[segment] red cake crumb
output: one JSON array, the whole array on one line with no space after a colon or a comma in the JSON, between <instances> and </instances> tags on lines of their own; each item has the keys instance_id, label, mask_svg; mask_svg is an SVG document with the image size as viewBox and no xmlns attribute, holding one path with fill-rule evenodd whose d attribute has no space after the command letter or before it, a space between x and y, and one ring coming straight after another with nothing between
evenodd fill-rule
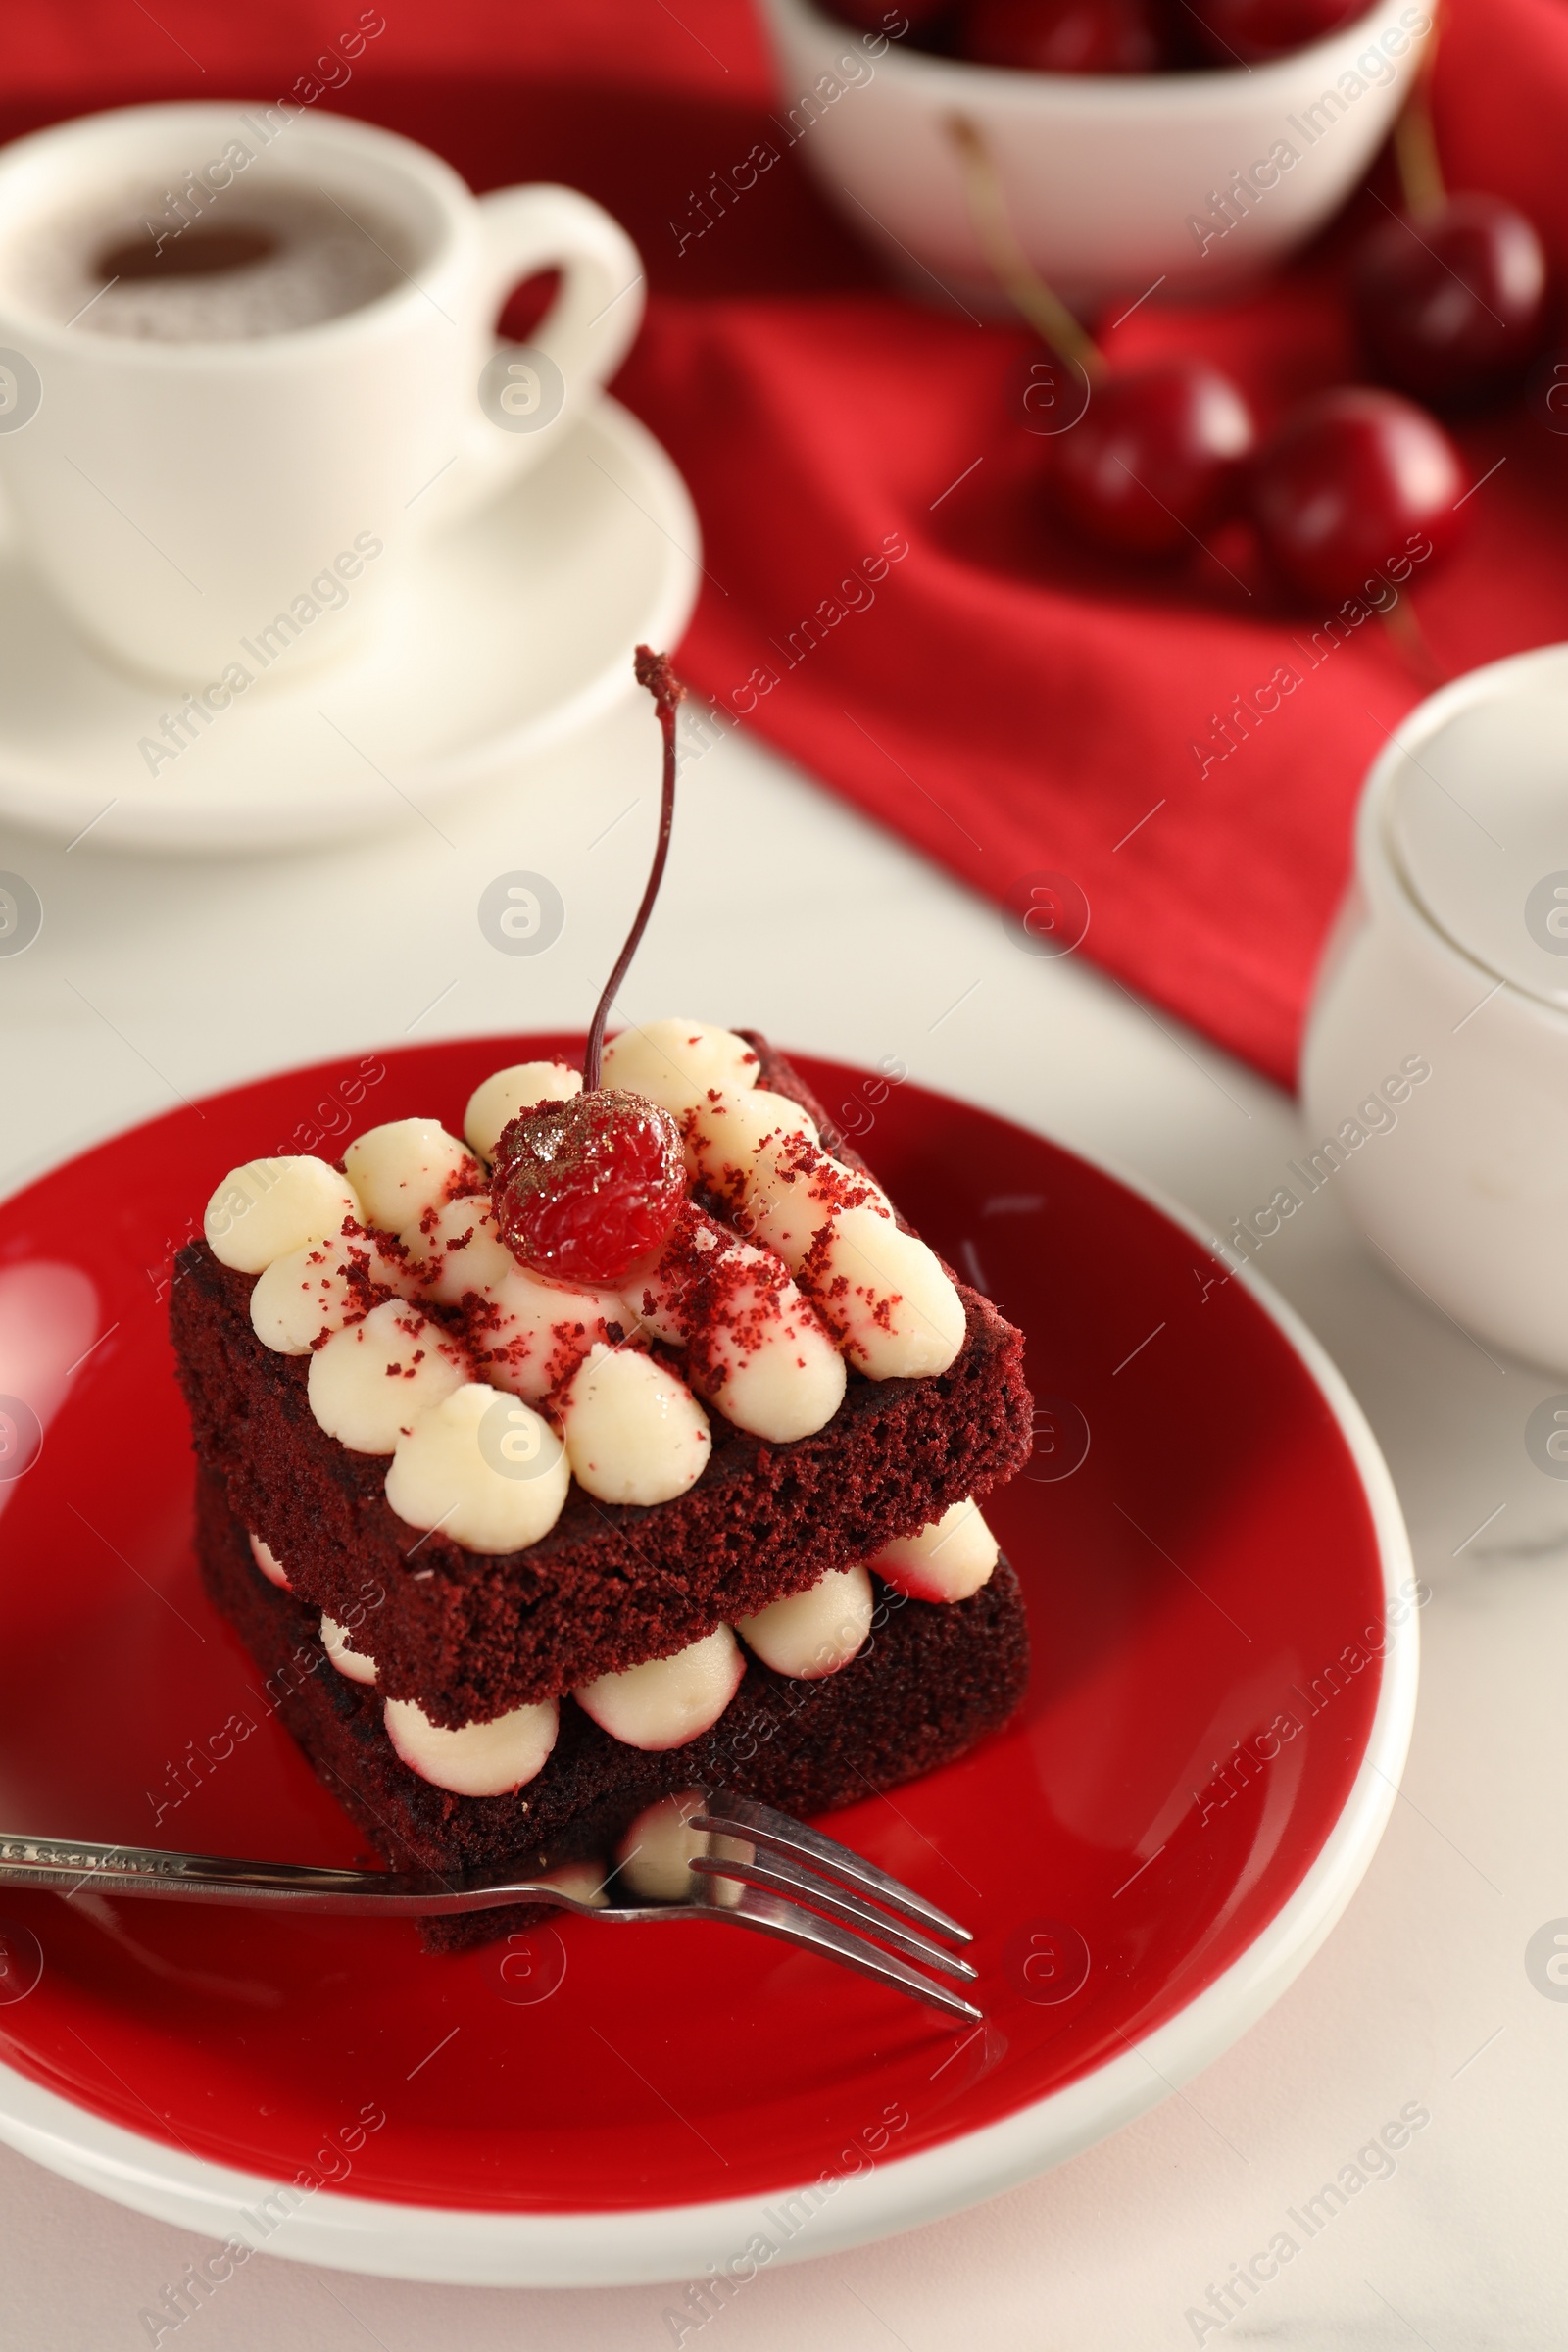
<instances>
[{"instance_id":1,"label":"red cake crumb","mask_svg":"<svg viewBox=\"0 0 1568 2352\"><path fill-rule=\"evenodd\" d=\"M459 1166L452 1171L444 1182L441 1205L449 1204L456 1200L473 1198L480 1207L488 1204L490 1182L481 1163L472 1154L466 1154Z\"/></svg>"},{"instance_id":2,"label":"red cake crumb","mask_svg":"<svg viewBox=\"0 0 1568 2352\"><path fill-rule=\"evenodd\" d=\"M837 1161L808 1138L803 1135L782 1140L777 1155L778 1172L786 1184L802 1183L807 1197L832 1210L870 1205L878 1208L885 1205L880 1189L864 1172Z\"/></svg>"}]
</instances>

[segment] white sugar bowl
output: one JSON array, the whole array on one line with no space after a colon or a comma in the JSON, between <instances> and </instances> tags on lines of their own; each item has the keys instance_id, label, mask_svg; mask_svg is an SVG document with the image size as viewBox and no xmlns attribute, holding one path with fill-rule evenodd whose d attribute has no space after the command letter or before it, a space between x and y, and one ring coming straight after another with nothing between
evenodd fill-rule
<instances>
[{"instance_id":1,"label":"white sugar bowl","mask_svg":"<svg viewBox=\"0 0 1568 2352\"><path fill-rule=\"evenodd\" d=\"M1331 1189L1385 1258L1476 1340L1568 1374L1568 646L1550 646L1481 668L1457 680L1412 710L1370 770L1356 822L1355 876L1317 978L1299 1074L1309 1138L1300 1189Z\"/></svg>"}]
</instances>

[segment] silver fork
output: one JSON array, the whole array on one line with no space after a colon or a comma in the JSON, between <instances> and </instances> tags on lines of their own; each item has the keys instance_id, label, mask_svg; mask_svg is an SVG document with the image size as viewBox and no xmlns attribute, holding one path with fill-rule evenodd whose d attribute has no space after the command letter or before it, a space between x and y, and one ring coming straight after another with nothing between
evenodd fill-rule
<instances>
[{"instance_id":1,"label":"silver fork","mask_svg":"<svg viewBox=\"0 0 1568 2352\"><path fill-rule=\"evenodd\" d=\"M958 1945L973 1941L970 1932L933 1904L850 1849L768 1806L725 1792L711 1792L688 1826L709 1836L708 1851L690 1860L693 1892L685 1902L586 1903L546 1881L514 1877L502 1865L447 1877L435 1872L395 1873L235 1859L0 1833L0 1885L28 1886L71 1895L89 1886L100 1892L345 1915L439 1918L535 1901L592 1920L619 1924L697 1919L729 1923L786 1940L893 1986L953 2016L980 2023L982 2011L925 1971L972 1983L975 1967L931 1937Z\"/></svg>"}]
</instances>

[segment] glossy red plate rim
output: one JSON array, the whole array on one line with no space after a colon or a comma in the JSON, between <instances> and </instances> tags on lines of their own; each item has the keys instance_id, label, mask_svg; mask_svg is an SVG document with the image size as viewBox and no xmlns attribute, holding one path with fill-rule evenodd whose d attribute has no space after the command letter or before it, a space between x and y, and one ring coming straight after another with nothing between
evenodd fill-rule
<instances>
[{"instance_id":1,"label":"glossy red plate rim","mask_svg":"<svg viewBox=\"0 0 1568 2352\"><path fill-rule=\"evenodd\" d=\"M446 2283L542 2286L633 2283L695 2276L737 2255L760 2233L785 2261L833 2252L937 2219L1014 2186L1117 2130L1219 2056L1280 1996L1325 1940L1365 1872L1393 1807L1413 1723L1419 1651L1415 1613L1392 1605L1413 1573L1408 1539L1391 1477L1360 1406L1319 1342L1268 1284L1245 1266L1235 1276L1306 1370L1336 1424L1361 1484L1380 1564L1389 1634L1372 1724L1343 1806L1296 1888L1231 1966L1159 2027L1112 2060L996 2122L840 2180L829 2200L810 2199L808 2231L779 2218L809 2186L727 2199L606 2211L541 2214L465 2210L319 2192L267 2232L267 2251L333 2267ZM0 2139L73 2180L164 2221L223 2238L275 2190L276 2180L189 2154L126 2129L0 2063ZM1207 1247L1205 1229L1153 1188L1104 1160L1078 1153L1090 1167L1145 1201L1178 1229Z\"/></svg>"}]
</instances>

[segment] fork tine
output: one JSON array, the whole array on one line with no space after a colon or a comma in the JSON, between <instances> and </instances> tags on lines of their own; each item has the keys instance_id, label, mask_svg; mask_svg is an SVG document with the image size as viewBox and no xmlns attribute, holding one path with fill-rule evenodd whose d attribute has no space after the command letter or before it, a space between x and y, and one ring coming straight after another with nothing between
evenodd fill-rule
<instances>
[{"instance_id":1,"label":"fork tine","mask_svg":"<svg viewBox=\"0 0 1568 2352\"><path fill-rule=\"evenodd\" d=\"M799 1898L806 1904L821 1910L849 1928L878 1937L910 1960L964 1981L973 1981L978 1973L971 1964L868 1904L778 1855L747 1861L705 1855L691 1858L689 1868L706 1878L723 1878Z\"/></svg>"},{"instance_id":2,"label":"fork tine","mask_svg":"<svg viewBox=\"0 0 1568 2352\"><path fill-rule=\"evenodd\" d=\"M716 1906L705 1915L768 1934L868 1976L955 2017L973 2023L983 2023L983 2013L963 1997L927 1978L902 1958L877 1948L830 1920L807 1911L771 1893L748 1886L736 1905Z\"/></svg>"},{"instance_id":3,"label":"fork tine","mask_svg":"<svg viewBox=\"0 0 1568 2352\"><path fill-rule=\"evenodd\" d=\"M765 1846L808 1867L812 1864L936 1933L960 1943L973 1942L973 1934L920 1895L847 1847L768 1806L725 1791L712 1791L702 1812L691 1819L690 1827L739 1838Z\"/></svg>"}]
</instances>

